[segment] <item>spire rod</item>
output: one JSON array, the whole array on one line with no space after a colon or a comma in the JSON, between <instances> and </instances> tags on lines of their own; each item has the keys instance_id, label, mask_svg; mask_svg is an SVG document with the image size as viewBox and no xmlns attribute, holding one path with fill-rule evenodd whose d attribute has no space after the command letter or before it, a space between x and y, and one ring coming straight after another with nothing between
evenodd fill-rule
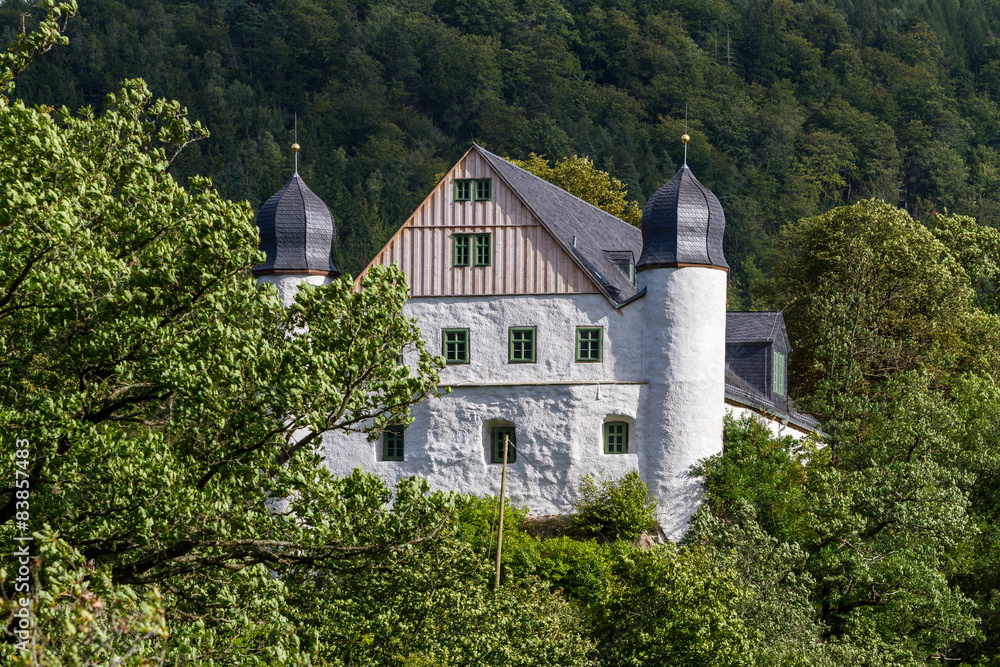
<instances>
[{"instance_id":1,"label":"spire rod","mask_svg":"<svg viewBox=\"0 0 1000 667\"><path fill-rule=\"evenodd\" d=\"M294 142L292 145L292 150L294 154L294 173L296 177L298 174L298 154L300 150L300 146L297 141L297 112L295 112L294 119Z\"/></svg>"},{"instance_id":2,"label":"spire rod","mask_svg":"<svg viewBox=\"0 0 1000 667\"><path fill-rule=\"evenodd\" d=\"M684 133L681 138L681 140L684 145L684 166L687 166L687 149L690 138L688 134L688 106L686 102L685 107L685 129Z\"/></svg>"}]
</instances>

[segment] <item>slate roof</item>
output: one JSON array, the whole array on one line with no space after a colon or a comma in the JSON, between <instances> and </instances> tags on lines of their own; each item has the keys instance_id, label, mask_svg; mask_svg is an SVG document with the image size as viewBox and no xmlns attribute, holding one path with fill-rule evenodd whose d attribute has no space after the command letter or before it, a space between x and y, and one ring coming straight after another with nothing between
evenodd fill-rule
<instances>
[{"instance_id":1,"label":"slate roof","mask_svg":"<svg viewBox=\"0 0 1000 667\"><path fill-rule=\"evenodd\" d=\"M253 267L253 276L287 273L302 273L335 277L339 275L331 255L336 234L333 217L325 203L307 187L297 172L284 186L261 206L256 219L260 235L260 250L266 253L265 263Z\"/></svg>"},{"instance_id":2,"label":"slate roof","mask_svg":"<svg viewBox=\"0 0 1000 667\"><path fill-rule=\"evenodd\" d=\"M725 223L725 215L718 198L696 178L685 163L670 181L657 190L647 201L642 214L643 251L636 270L685 265L711 266L728 269L723 253L722 242Z\"/></svg>"},{"instance_id":3,"label":"slate roof","mask_svg":"<svg viewBox=\"0 0 1000 667\"><path fill-rule=\"evenodd\" d=\"M777 346L787 352L791 350L790 342L788 338L782 312L727 312L726 337L726 343L752 343L775 342Z\"/></svg>"},{"instance_id":4,"label":"slate roof","mask_svg":"<svg viewBox=\"0 0 1000 667\"><path fill-rule=\"evenodd\" d=\"M725 393L726 399L787 421L802 429L810 432L816 430L820 422L810 415L800 412L796 407L793 402L786 398L780 397L775 400L760 392L748 382L744 380L727 365L725 371Z\"/></svg>"},{"instance_id":5,"label":"slate roof","mask_svg":"<svg viewBox=\"0 0 1000 667\"><path fill-rule=\"evenodd\" d=\"M490 152L473 143L474 148L499 176L534 214L541 223L590 276L610 300L618 307L636 295L636 287L616 261L620 252L630 252L635 259L641 255L643 245L642 234L637 228Z\"/></svg>"}]
</instances>

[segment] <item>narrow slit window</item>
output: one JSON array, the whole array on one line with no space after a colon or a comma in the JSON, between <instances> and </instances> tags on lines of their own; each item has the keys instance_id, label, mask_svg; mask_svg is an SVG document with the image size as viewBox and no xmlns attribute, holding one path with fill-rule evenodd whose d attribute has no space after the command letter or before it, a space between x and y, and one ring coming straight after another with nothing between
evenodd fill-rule
<instances>
[{"instance_id":1,"label":"narrow slit window","mask_svg":"<svg viewBox=\"0 0 1000 667\"><path fill-rule=\"evenodd\" d=\"M602 336L603 330L598 327L578 327L576 331L576 355L575 357L577 362L600 362L602 359Z\"/></svg>"},{"instance_id":2,"label":"narrow slit window","mask_svg":"<svg viewBox=\"0 0 1000 667\"><path fill-rule=\"evenodd\" d=\"M536 346L535 341L536 333L534 328L511 328L509 334L509 363L531 363L535 362L535 358Z\"/></svg>"},{"instance_id":3,"label":"narrow slit window","mask_svg":"<svg viewBox=\"0 0 1000 667\"><path fill-rule=\"evenodd\" d=\"M386 427L383 433L383 458L387 461L404 461L404 431L402 427L396 426Z\"/></svg>"},{"instance_id":4,"label":"narrow slit window","mask_svg":"<svg viewBox=\"0 0 1000 667\"><path fill-rule=\"evenodd\" d=\"M472 197L472 192L473 182L469 180L455 180L455 184L454 197L455 201L471 201Z\"/></svg>"},{"instance_id":5,"label":"narrow slit window","mask_svg":"<svg viewBox=\"0 0 1000 667\"><path fill-rule=\"evenodd\" d=\"M628 453L628 422L606 422L604 425L604 454L624 454Z\"/></svg>"},{"instance_id":6,"label":"narrow slit window","mask_svg":"<svg viewBox=\"0 0 1000 667\"><path fill-rule=\"evenodd\" d=\"M447 364L464 364L469 363L469 331L466 329L445 329L443 332L442 353Z\"/></svg>"},{"instance_id":7,"label":"narrow slit window","mask_svg":"<svg viewBox=\"0 0 1000 667\"><path fill-rule=\"evenodd\" d=\"M476 201L488 201L492 199L492 183L491 179L481 179L475 181L475 197Z\"/></svg>"},{"instance_id":8,"label":"narrow slit window","mask_svg":"<svg viewBox=\"0 0 1000 667\"><path fill-rule=\"evenodd\" d=\"M509 439L508 444L507 463L513 463L516 459L516 441L514 427L501 427L492 430L492 448L491 463L503 463L504 440L505 436Z\"/></svg>"},{"instance_id":9,"label":"narrow slit window","mask_svg":"<svg viewBox=\"0 0 1000 667\"><path fill-rule=\"evenodd\" d=\"M476 266L491 266L492 252L491 234L477 234L475 240Z\"/></svg>"},{"instance_id":10,"label":"narrow slit window","mask_svg":"<svg viewBox=\"0 0 1000 667\"><path fill-rule=\"evenodd\" d=\"M469 234L453 234L453 266L458 267L466 267L470 266L471 245L471 239Z\"/></svg>"}]
</instances>

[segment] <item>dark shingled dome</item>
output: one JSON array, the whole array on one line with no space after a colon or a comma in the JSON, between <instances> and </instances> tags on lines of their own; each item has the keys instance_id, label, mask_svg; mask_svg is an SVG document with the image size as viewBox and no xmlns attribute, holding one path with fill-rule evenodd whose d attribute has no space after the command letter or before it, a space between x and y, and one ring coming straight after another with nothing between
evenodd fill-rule
<instances>
[{"instance_id":1,"label":"dark shingled dome","mask_svg":"<svg viewBox=\"0 0 1000 667\"><path fill-rule=\"evenodd\" d=\"M643 250L636 267L637 271L648 269L689 265L709 266L728 269L722 250L722 241L725 222L724 213L718 198L698 181L685 164L670 181L659 189L646 203L642 217Z\"/></svg>"},{"instance_id":2,"label":"dark shingled dome","mask_svg":"<svg viewBox=\"0 0 1000 667\"><path fill-rule=\"evenodd\" d=\"M259 210L256 220L260 235L260 250L266 253L265 263L253 267L253 276L274 274L299 274L339 276L331 255L335 236L335 224L329 209L321 199L310 190L296 173L282 189L267 200Z\"/></svg>"}]
</instances>

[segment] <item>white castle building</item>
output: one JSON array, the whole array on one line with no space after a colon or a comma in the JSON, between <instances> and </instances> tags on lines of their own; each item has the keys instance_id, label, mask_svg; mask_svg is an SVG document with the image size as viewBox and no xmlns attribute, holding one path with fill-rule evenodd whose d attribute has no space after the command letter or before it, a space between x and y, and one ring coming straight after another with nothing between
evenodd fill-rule
<instances>
[{"instance_id":1,"label":"white castle building","mask_svg":"<svg viewBox=\"0 0 1000 667\"><path fill-rule=\"evenodd\" d=\"M695 461L721 452L725 411L756 414L776 431L801 436L816 427L815 419L796 411L787 399L787 359L791 350L781 313L726 313L727 265L722 249L724 214L718 199L685 166L645 204L641 231L474 144L368 265L398 263L408 279L411 295L404 312L416 317L427 347L446 359L440 380L454 392L416 406L412 424L371 443L363 436L330 435L323 444L326 466L339 475L357 468L376 473L392 484L402 477L419 475L438 488L482 495L499 493L504 435L514 445L508 456L507 490L512 501L538 515L571 512L577 484L584 474L618 476L635 469L658 500L657 516L667 538L679 539L701 498L700 483L687 472ZM301 282L325 283L337 275L331 256L335 225L327 207L296 175L258 213L262 249L268 260L253 271L260 281L274 283L288 302Z\"/></svg>"}]
</instances>

